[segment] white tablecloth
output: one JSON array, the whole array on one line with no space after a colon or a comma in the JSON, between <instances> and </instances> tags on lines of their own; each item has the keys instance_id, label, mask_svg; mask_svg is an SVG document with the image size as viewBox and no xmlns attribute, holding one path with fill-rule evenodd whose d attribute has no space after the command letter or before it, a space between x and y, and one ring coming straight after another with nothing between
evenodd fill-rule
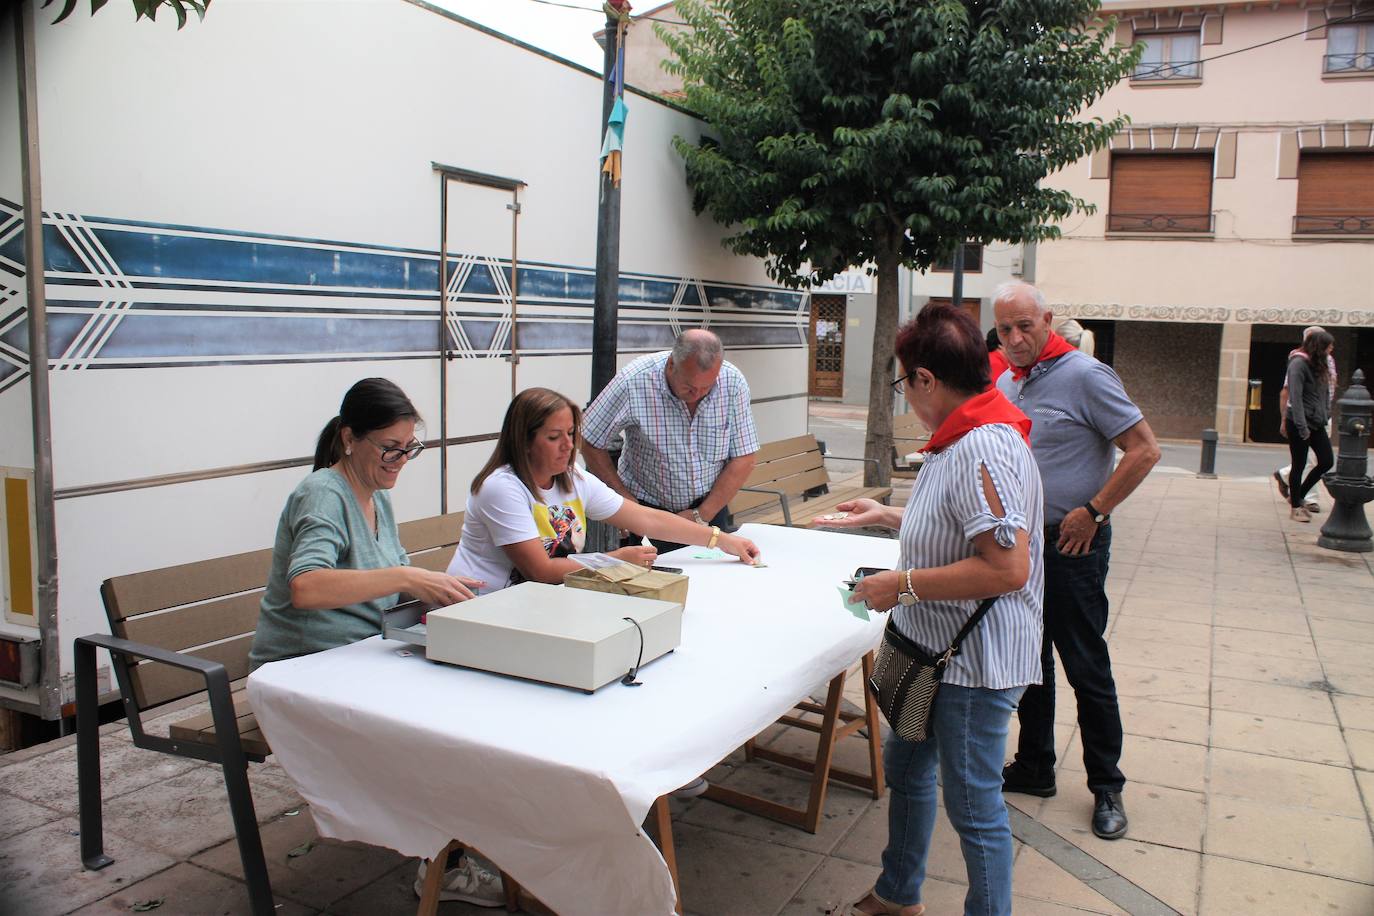
<instances>
[{"instance_id":1,"label":"white tablecloth","mask_svg":"<svg viewBox=\"0 0 1374 916\"><path fill-rule=\"evenodd\" d=\"M428 662L418 655L403 656L404 644L375 637L353 645L263 666L247 682L253 710L277 758L310 805L321 835L389 847L409 856L432 856L452 837L473 844L560 914L671 914L676 899L670 876L658 850L640 828L656 798L696 778L878 643L885 617L876 614L866 623L843 610L835 587L858 566L894 567L899 546L895 540L749 524L739 532L760 545L767 568L752 569L733 560L694 559L703 548L689 547L664 556L662 562L683 567L691 580L680 649L642 668L637 689L614 683L591 695Z\"/></svg>"}]
</instances>

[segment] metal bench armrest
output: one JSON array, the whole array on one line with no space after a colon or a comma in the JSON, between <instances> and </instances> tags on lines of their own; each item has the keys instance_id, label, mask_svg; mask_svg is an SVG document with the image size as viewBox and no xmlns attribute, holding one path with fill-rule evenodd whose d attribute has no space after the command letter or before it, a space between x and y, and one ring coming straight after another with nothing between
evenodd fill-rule
<instances>
[{"instance_id":1,"label":"metal bench armrest","mask_svg":"<svg viewBox=\"0 0 1374 916\"><path fill-rule=\"evenodd\" d=\"M740 492L753 492L772 495L778 498L781 508L786 526L791 527L792 523L788 498L787 494L780 490L766 488L745 486L740 488Z\"/></svg>"},{"instance_id":2,"label":"metal bench armrest","mask_svg":"<svg viewBox=\"0 0 1374 916\"><path fill-rule=\"evenodd\" d=\"M856 457L846 456L825 452L822 458L829 459L851 461L859 461L872 464L877 468L880 463L877 459L864 457Z\"/></svg>"}]
</instances>

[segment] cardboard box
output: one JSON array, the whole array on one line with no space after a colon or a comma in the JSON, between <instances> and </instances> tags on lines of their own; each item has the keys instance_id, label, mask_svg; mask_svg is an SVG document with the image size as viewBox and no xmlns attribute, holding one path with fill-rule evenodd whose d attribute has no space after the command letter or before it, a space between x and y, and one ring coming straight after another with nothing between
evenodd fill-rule
<instances>
[{"instance_id":1,"label":"cardboard box","mask_svg":"<svg viewBox=\"0 0 1374 916\"><path fill-rule=\"evenodd\" d=\"M532 582L527 582L427 613L426 655L429 659L578 689L589 693L625 675L640 659L642 631L642 666L676 648L681 640L682 604Z\"/></svg>"},{"instance_id":2,"label":"cardboard box","mask_svg":"<svg viewBox=\"0 0 1374 916\"><path fill-rule=\"evenodd\" d=\"M647 569L627 563L619 563L612 566L594 569L579 569L564 576L564 584L570 587L623 595L675 602L685 606L687 598L689 579L683 575Z\"/></svg>"}]
</instances>

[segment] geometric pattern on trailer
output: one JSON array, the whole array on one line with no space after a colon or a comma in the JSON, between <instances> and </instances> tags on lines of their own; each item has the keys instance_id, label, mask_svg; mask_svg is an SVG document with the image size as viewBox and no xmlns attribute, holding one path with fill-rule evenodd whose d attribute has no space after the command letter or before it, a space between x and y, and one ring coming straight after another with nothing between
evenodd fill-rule
<instances>
[{"instance_id":1,"label":"geometric pattern on trailer","mask_svg":"<svg viewBox=\"0 0 1374 916\"><path fill-rule=\"evenodd\" d=\"M439 252L49 212L44 220L50 370L438 358ZM512 323L511 266L508 259L452 252L449 256L447 344L453 357L491 360L509 355L513 336L522 356L588 354L592 347L594 268L524 261L519 264L518 327ZM806 347L809 293L772 286L725 283L701 278L622 273L619 280L618 349L626 353L665 350L684 327L711 326L728 348L773 349ZM29 364L24 286L24 236L21 206L0 197L0 393L28 376Z\"/></svg>"}]
</instances>

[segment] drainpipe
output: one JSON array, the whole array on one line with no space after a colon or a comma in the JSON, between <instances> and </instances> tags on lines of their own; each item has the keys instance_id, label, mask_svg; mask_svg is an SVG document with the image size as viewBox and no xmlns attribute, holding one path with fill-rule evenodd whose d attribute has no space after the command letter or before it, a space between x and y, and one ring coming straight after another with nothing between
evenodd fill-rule
<instances>
[{"instance_id":1,"label":"drainpipe","mask_svg":"<svg viewBox=\"0 0 1374 916\"><path fill-rule=\"evenodd\" d=\"M21 156L22 202L24 211L28 341L34 465L34 493L36 512L38 618L41 642L40 716L48 720L59 719L62 705L58 613L57 553L54 508L44 260L33 0L12 4L16 42Z\"/></svg>"}]
</instances>

